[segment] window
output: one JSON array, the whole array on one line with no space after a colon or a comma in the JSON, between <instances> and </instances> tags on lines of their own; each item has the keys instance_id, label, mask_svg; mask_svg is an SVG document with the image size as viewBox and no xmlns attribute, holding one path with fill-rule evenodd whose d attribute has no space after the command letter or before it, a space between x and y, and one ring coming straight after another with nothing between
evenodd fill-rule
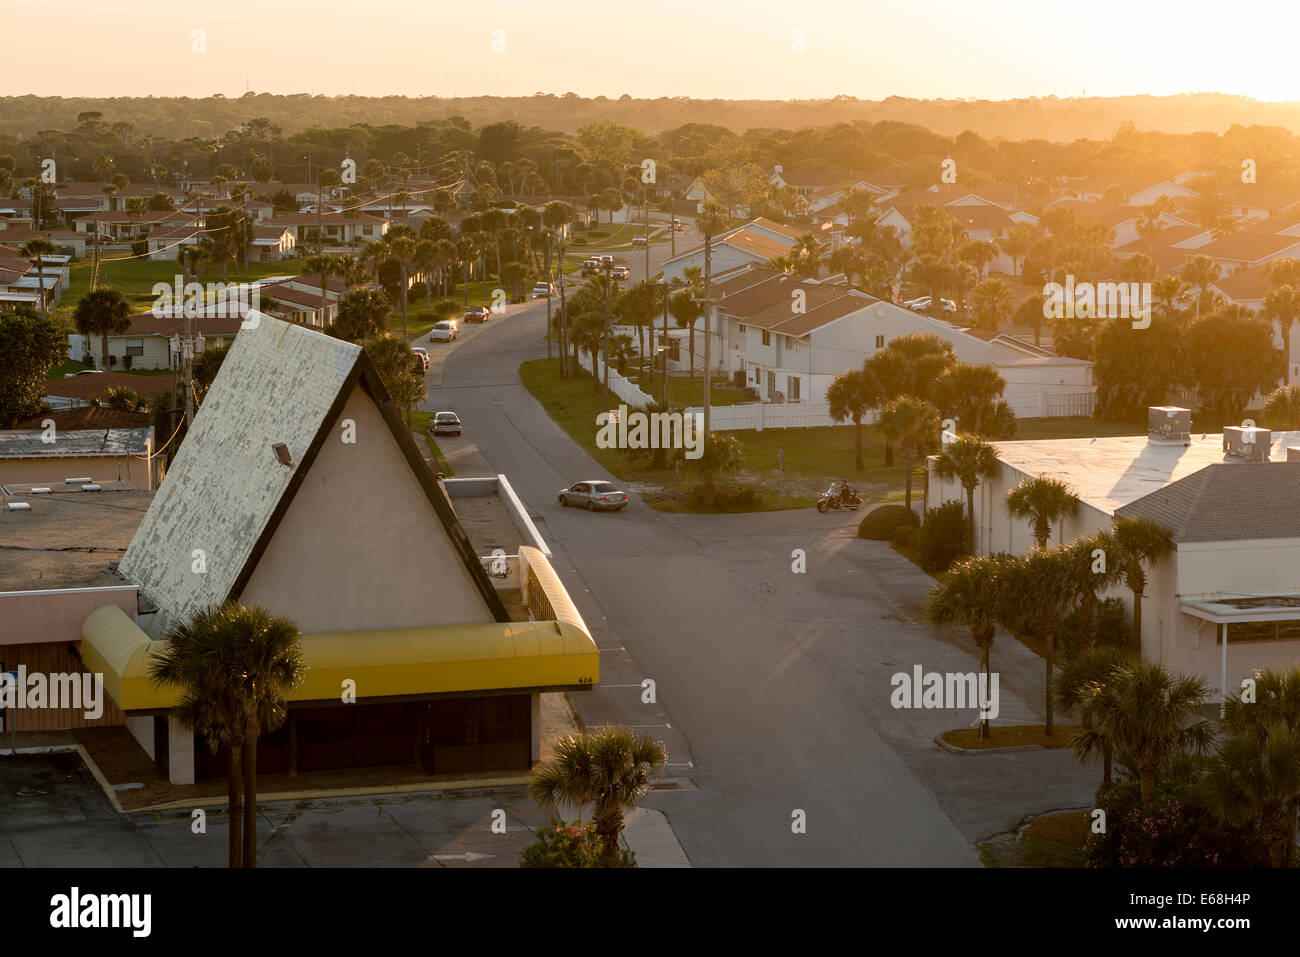
<instances>
[{"instance_id":1,"label":"window","mask_svg":"<svg viewBox=\"0 0 1300 957\"><path fill-rule=\"evenodd\" d=\"M885 339L884 335L877 335L875 338L875 348L878 350L884 348L885 343Z\"/></svg>"},{"instance_id":2,"label":"window","mask_svg":"<svg viewBox=\"0 0 1300 957\"><path fill-rule=\"evenodd\" d=\"M761 340L763 346L771 346L771 339L770 332L764 329L761 334Z\"/></svg>"},{"instance_id":3,"label":"window","mask_svg":"<svg viewBox=\"0 0 1300 957\"><path fill-rule=\"evenodd\" d=\"M127 339L126 344L125 356L143 356L144 352L144 344L143 339Z\"/></svg>"},{"instance_id":4,"label":"window","mask_svg":"<svg viewBox=\"0 0 1300 957\"><path fill-rule=\"evenodd\" d=\"M1251 622L1231 623L1226 624L1227 637L1230 644L1235 643L1267 641L1288 641L1300 639L1300 621Z\"/></svg>"},{"instance_id":5,"label":"window","mask_svg":"<svg viewBox=\"0 0 1300 957\"><path fill-rule=\"evenodd\" d=\"M742 324L738 324L738 333L742 335L746 333L746 327Z\"/></svg>"},{"instance_id":6,"label":"window","mask_svg":"<svg viewBox=\"0 0 1300 957\"><path fill-rule=\"evenodd\" d=\"M793 337L786 335L788 336L784 336L784 344L786 348L793 351L797 351L797 342Z\"/></svg>"},{"instance_id":7,"label":"window","mask_svg":"<svg viewBox=\"0 0 1300 957\"><path fill-rule=\"evenodd\" d=\"M800 401L800 384L801 380L798 377L790 376L787 380L788 401L795 402Z\"/></svg>"}]
</instances>

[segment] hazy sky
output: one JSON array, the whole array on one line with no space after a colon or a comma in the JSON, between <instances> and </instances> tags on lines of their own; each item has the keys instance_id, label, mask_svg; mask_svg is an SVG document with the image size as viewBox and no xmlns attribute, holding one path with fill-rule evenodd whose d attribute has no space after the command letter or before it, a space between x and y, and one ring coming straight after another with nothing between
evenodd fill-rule
<instances>
[{"instance_id":1,"label":"hazy sky","mask_svg":"<svg viewBox=\"0 0 1300 957\"><path fill-rule=\"evenodd\" d=\"M786 99L847 94L870 100L891 96L1003 99L1017 97L1223 92L1271 100L1300 100L1300 71L1294 69L1300 3L1103 0L1067 3L1056 0L806 0L651 0L628 2L481 0L455 4L431 0L233 0L213 3L160 0L62 0L50 10L5 0L5 23L25 26L6 43L0 95L238 95L245 91L375 95L527 95L537 92L619 95ZM196 30L205 31L206 53L193 52Z\"/></svg>"}]
</instances>

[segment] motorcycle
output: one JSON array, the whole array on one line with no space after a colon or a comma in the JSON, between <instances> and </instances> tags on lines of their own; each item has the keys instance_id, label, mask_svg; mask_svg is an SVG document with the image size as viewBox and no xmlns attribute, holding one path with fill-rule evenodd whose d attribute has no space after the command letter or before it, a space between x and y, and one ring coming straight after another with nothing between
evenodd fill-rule
<instances>
[{"instance_id":1,"label":"motorcycle","mask_svg":"<svg viewBox=\"0 0 1300 957\"><path fill-rule=\"evenodd\" d=\"M856 510L864 504L862 499L849 486L836 484L830 487L820 498L817 503L819 513L826 513L831 510Z\"/></svg>"}]
</instances>

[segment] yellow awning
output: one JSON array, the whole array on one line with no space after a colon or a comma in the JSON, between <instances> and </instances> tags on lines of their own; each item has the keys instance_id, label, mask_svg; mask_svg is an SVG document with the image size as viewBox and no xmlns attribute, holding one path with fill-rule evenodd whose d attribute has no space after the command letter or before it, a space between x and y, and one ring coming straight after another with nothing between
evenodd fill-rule
<instances>
[{"instance_id":1,"label":"yellow awning","mask_svg":"<svg viewBox=\"0 0 1300 957\"><path fill-rule=\"evenodd\" d=\"M288 696L290 701L340 700L347 680L353 682L357 699L491 691L588 688L599 681L599 654L590 634L570 622L544 621L476 624L409 629L337 632L301 636L303 655L308 668L304 682ZM105 688L124 713L170 708L180 696L176 689L156 687L148 677L148 656L163 643L153 642L121 609L111 605L89 615L82 629L81 656L90 671L103 673Z\"/></svg>"}]
</instances>

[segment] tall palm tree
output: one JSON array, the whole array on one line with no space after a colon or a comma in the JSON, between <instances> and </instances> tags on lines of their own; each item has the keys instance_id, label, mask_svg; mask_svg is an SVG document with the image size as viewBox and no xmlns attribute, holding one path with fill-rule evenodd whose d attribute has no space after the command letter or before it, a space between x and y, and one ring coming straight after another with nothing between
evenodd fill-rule
<instances>
[{"instance_id":1,"label":"tall palm tree","mask_svg":"<svg viewBox=\"0 0 1300 957\"><path fill-rule=\"evenodd\" d=\"M880 428L889 441L898 445L900 455L904 460L906 469L905 502L907 510L911 511L913 476L915 462L928 453L936 442L940 424L939 412L930 402L905 394L888 403L881 411L879 422Z\"/></svg>"},{"instance_id":2,"label":"tall palm tree","mask_svg":"<svg viewBox=\"0 0 1300 957\"><path fill-rule=\"evenodd\" d=\"M24 257L35 261L38 276L40 309L43 318L48 318L46 294L43 279L43 256L54 255L58 249L47 238L35 237L22 244L20 251Z\"/></svg>"},{"instance_id":3,"label":"tall palm tree","mask_svg":"<svg viewBox=\"0 0 1300 957\"><path fill-rule=\"evenodd\" d=\"M1054 736L1054 718L1055 638L1061 623L1074 603L1077 594L1068 555L1061 549L1050 550L1035 548L1017 562L1009 566L1005 574L1009 610L1014 609L1020 613L1030 635L1043 643L1045 664L1045 733L1048 738Z\"/></svg>"},{"instance_id":4,"label":"tall palm tree","mask_svg":"<svg viewBox=\"0 0 1300 957\"><path fill-rule=\"evenodd\" d=\"M1027 478L1007 493L1006 502L1008 510L1012 517L1020 519L1029 518L1033 523L1033 533L1037 547L1044 550L1047 546L1052 524L1063 518L1077 514L1078 500L1074 491L1069 485L1054 478L1040 476L1032 478Z\"/></svg>"},{"instance_id":5,"label":"tall palm tree","mask_svg":"<svg viewBox=\"0 0 1300 957\"><path fill-rule=\"evenodd\" d=\"M965 491L967 502L967 533L966 550L969 555L975 553L974 491L983 480L995 477L999 465L996 450L987 440L975 435L963 435L946 443L935 463L935 476L943 480L958 480Z\"/></svg>"},{"instance_id":6,"label":"tall palm tree","mask_svg":"<svg viewBox=\"0 0 1300 957\"><path fill-rule=\"evenodd\" d=\"M1149 807L1154 799L1157 773L1171 760L1189 751L1205 754L1214 739L1212 723L1196 717L1202 702L1209 694L1203 678L1174 675L1157 663L1135 661L1112 674L1098 689L1091 704L1095 727L1080 733L1076 740L1075 751L1080 760L1092 757L1109 740L1118 758L1138 772L1143 804Z\"/></svg>"},{"instance_id":7,"label":"tall palm tree","mask_svg":"<svg viewBox=\"0 0 1300 957\"><path fill-rule=\"evenodd\" d=\"M1207 302L1207 291L1209 286L1219 278L1220 269L1213 259L1204 255L1193 256L1186 264L1181 271L1181 276L1186 283L1197 289L1197 313L1198 317Z\"/></svg>"},{"instance_id":8,"label":"tall palm tree","mask_svg":"<svg viewBox=\"0 0 1300 957\"><path fill-rule=\"evenodd\" d=\"M1290 285L1283 285L1267 293L1263 303L1263 316L1270 320L1276 320L1280 326L1286 367L1282 381L1284 385L1290 384L1291 356L1291 327L1300 317L1300 290Z\"/></svg>"},{"instance_id":9,"label":"tall palm tree","mask_svg":"<svg viewBox=\"0 0 1300 957\"><path fill-rule=\"evenodd\" d=\"M861 425L863 419L871 409L878 406L881 400L881 385L866 369L852 369L835 377L827 392L830 416L837 421L851 420L854 426L855 448L855 467L860 473L864 467L862 451Z\"/></svg>"},{"instance_id":10,"label":"tall palm tree","mask_svg":"<svg viewBox=\"0 0 1300 957\"><path fill-rule=\"evenodd\" d=\"M1078 715L1086 732L1092 732L1096 723L1095 708L1098 695L1111 677L1132 663L1132 657L1127 649L1110 646L1100 646L1073 651L1065 656L1055 680L1056 704L1063 713ZM1095 754L1099 749L1103 763L1103 788L1112 784L1113 762L1113 745L1102 734L1089 754Z\"/></svg>"},{"instance_id":11,"label":"tall palm tree","mask_svg":"<svg viewBox=\"0 0 1300 957\"><path fill-rule=\"evenodd\" d=\"M101 287L93 292L89 292L79 300L74 310L73 320L78 333L84 336L98 335L101 339L101 371L109 371L109 336L126 333L131 327L131 305L121 291L110 287Z\"/></svg>"},{"instance_id":12,"label":"tall palm tree","mask_svg":"<svg viewBox=\"0 0 1300 957\"><path fill-rule=\"evenodd\" d=\"M986 676L990 675L990 652L995 636L997 619L1004 613L1008 599L1005 572L1013 567L1015 560L1003 555L989 557L973 557L964 559L951 567L946 575L932 587L926 609L927 620L936 625L964 625L970 628L972 639L981 652L981 668ZM981 717L981 737L988 737L990 733L988 718Z\"/></svg>"},{"instance_id":13,"label":"tall palm tree","mask_svg":"<svg viewBox=\"0 0 1300 957\"><path fill-rule=\"evenodd\" d=\"M431 309L432 286L439 259L436 244L431 240L424 239L419 241L415 244L412 257L412 265L420 273L426 292L426 309Z\"/></svg>"},{"instance_id":14,"label":"tall palm tree","mask_svg":"<svg viewBox=\"0 0 1300 957\"><path fill-rule=\"evenodd\" d=\"M337 274L339 267L338 257L322 254L318 254L308 257L304 262L305 271L309 274L316 274L319 278L320 291L322 303L322 315L327 311L328 300L327 293L327 280L330 275Z\"/></svg>"},{"instance_id":15,"label":"tall palm tree","mask_svg":"<svg viewBox=\"0 0 1300 957\"><path fill-rule=\"evenodd\" d=\"M1035 238L1033 229L1028 223L1016 223L1007 230L997 243L1002 252L1011 258L1013 263L1013 276L1018 275L1020 262L1033 244Z\"/></svg>"},{"instance_id":16,"label":"tall palm tree","mask_svg":"<svg viewBox=\"0 0 1300 957\"><path fill-rule=\"evenodd\" d=\"M169 630L161 650L149 662L150 679L161 685L180 688L181 696L172 713L181 726L190 729L204 739L214 754L225 747L227 762L227 817L229 830L228 867L241 867L243 848L242 831L243 807L242 751L246 729L243 707L236 694L225 665L236 656L236 650L231 645L236 639L236 633L227 626L223 607L213 606L198 611Z\"/></svg>"},{"instance_id":17,"label":"tall palm tree","mask_svg":"<svg viewBox=\"0 0 1300 957\"><path fill-rule=\"evenodd\" d=\"M1132 652L1140 657L1142 637L1142 600L1147 581L1144 564L1153 567L1165 559L1174 550L1170 531L1156 522L1147 518L1116 516L1104 546L1109 556L1113 544L1114 561L1133 597L1132 622Z\"/></svg>"},{"instance_id":18,"label":"tall palm tree","mask_svg":"<svg viewBox=\"0 0 1300 957\"><path fill-rule=\"evenodd\" d=\"M556 743L554 760L534 769L528 793L542 808L553 809L562 803L578 806L593 805L595 830L603 846L603 858L607 866L616 860L624 810L633 808L649 787L651 777L665 765L667 754L662 743L639 735L626 728L607 728L598 733L564 737Z\"/></svg>"}]
</instances>

